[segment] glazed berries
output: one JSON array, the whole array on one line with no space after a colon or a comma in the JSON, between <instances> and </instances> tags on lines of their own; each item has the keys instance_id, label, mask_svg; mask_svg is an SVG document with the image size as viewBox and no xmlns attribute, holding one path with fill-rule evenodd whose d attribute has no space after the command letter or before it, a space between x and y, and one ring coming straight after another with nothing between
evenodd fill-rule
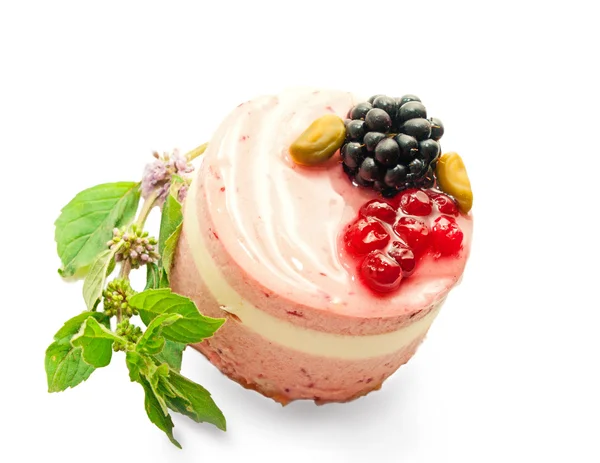
<instances>
[{"instance_id":1,"label":"glazed berries","mask_svg":"<svg viewBox=\"0 0 600 463\"><path fill-rule=\"evenodd\" d=\"M435 185L434 168L441 151L439 141L444 131L441 121L435 118L428 118L427 111L420 99L414 95L405 95L400 98L394 98L384 95L375 95L366 102L362 102L351 108L348 114L349 119L346 123L346 141L341 150L344 170L356 185L372 188L385 197L391 197L408 188L415 187L431 187ZM356 142L361 149L360 156L356 146L349 150L346 146Z\"/></svg>"},{"instance_id":2,"label":"glazed berries","mask_svg":"<svg viewBox=\"0 0 600 463\"><path fill-rule=\"evenodd\" d=\"M442 193L431 190L427 190L427 195L430 197L437 207L438 211L443 214L454 216L457 216L459 211L458 206L454 200L448 196Z\"/></svg>"},{"instance_id":3,"label":"glazed berries","mask_svg":"<svg viewBox=\"0 0 600 463\"><path fill-rule=\"evenodd\" d=\"M362 206L359 212L361 216L366 218L370 217L378 219L389 224L393 224L396 220L397 216L397 211L388 203L378 200L371 200Z\"/></svg>"},{"instance_id":4,"label":"glazed berries","mask_svg":"<svg viewBox=\"0 0 600 463\"><path fill-rule=\"evenodd\" d=\"M432 204L431 200L427 194L421 190L413 189L403 191L400 198L400 207L407 215L422 216L428 216L432 211Z\"/></svg>"},{"instance_id":5,"label":"glazed berries","mask_svg":"<svg viewBox=\"0 0 600 463\"><path fill-rule=\"evenodd\" d=\"M372 251L363 261L360 268L360 275L365 284L374 291L381 293L387 293L398 289L402 279L402 270L400 266L397 262L380 251Z\"/></svg>"},{"instance_id":6,"label":"glazed berries","mask_svg":"<svg viewBox=\"0 0 600 463\"><path fill-rule=\"evenodd\" d=\"M394 259L400 266L402 270L402 274L405 278L413 274L416 267L416 258L413 252L408 245L400 241L394 241L391 246L387 254Z\"/></svg>"},{"instance_id":7,"label":"glazed berries","mask_svg":"<svg viewBox=\"0 0 600 463\"><path fill-rule=\"evenodd\" d=\"M355 269L357 280L361 281L371 290L377 293L389 293L399 288L401 282L416 272L420 261L428 256L435 259L457 255L462 248L463 233L453 215L458 215L458 208L454 200L437 190L405 189L400 195L388 200L374 199L362 205L355 221L348 225L342 237L343 246L346 252L339 254L345 259L351 259L346 268ZM375 189L385 189L386 185L379 180L374 180L371 185ZM405 168L399 165L395 168Z\"/></svg>"},{"instance_id":8,"label":"glazed berries","mask_svg":"<svg viewBox=\"0 0 600 463\"><path fill-rule=\"evenodd\" d=\"M439 252L443 256L447 256L455 254L461 249L463 238L463 233L456 222L454 218L447 216L441 216L434 221L431 232L432 245L435 251Z\"/></svg>"},{"instance_id":9,"label":"glazed berries","mask_svg":"<svg viewBox=\"0 0 600 463\"><path fill-rule=\"evenodd\" d=\"M345 234L344 239L347 249L351 254L359 256L366 254L374 250L383 248L388 244L390 237L383 225L378 221L371 217L367 217L359 219L349 226Z\"/></svg>"},{"instance_id":10,"label":"glazed berries","mask_svg":"<svg viewBox=\"0 0 600 463\"><path fill-rule=\"evenodd\" d=\"M429 244L430 234L429 229L424 221L420 219L412 217L401 217L395 225L394 230L398 236L402 238L410 247L415 252L419 254L423 253Z\"/></svg>"}]
</instances>

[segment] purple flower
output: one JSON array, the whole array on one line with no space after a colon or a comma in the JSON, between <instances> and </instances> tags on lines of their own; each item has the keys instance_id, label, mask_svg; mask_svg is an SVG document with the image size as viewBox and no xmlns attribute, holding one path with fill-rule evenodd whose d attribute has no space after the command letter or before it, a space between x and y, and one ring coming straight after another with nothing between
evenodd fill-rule
<instances>
[{"instance_id":1,"label":"purple flower","mask_svg":"<svg viewBox=\"0 0 600 463\"><path fill-rule=\"evenodd\" d=\"M165 152L162 156L155 152L153 154L156 160L145 167L142 181L142 195L146 200L153 192L157 191L157 203L161 206L168 194L171 186L172 176L176 174L182 177L186 180L186 185L182 186L179 195L179 199L185 198L187 190L187 182L190 177L185 175L194 171L194 166L188 162L187 158L176 149L170 154Z\"/></svg>"}]
</instances>

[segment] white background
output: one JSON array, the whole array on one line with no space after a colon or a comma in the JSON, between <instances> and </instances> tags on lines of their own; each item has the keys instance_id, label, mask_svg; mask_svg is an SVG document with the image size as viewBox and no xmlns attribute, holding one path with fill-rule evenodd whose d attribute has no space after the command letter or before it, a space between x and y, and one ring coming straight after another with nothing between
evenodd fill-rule
<instances>
[{"instance_id":1,"label":"white background","mask_svg":"<svg viewBox=\"0 0 600 463\"><path fill-rule=\"evenodd\" d=\"M600 401L599 202L598 193L600 105L598 62L600 38L593 1L445 2L262 1L134 2L2 1L0 5L0 188L4 209L0 215L2 251L1 282L0 461L173 462L243 461L280 462L600 462ZM120 355L78 388L59 394L46 394L43 352L62 322L83 309L80 284L64 284L58 276L52 225L60 210L79 190L105 181L138 180L152 150L190 149L208 139L221 119L241 101L296 85L342 88L364 95L417 93L446 126L443 148L463 154L475 192L475 241L462 285L453 292L417 356L388 381L381 391L349 404L320 406L298 402L284 408L228 380L194 351L185 352L183 372L209 389L229 420L228 433L175 416L175 434L185 448L179 452L144 416L142 388L130 382Z\"/></svg>"}]
</instances>

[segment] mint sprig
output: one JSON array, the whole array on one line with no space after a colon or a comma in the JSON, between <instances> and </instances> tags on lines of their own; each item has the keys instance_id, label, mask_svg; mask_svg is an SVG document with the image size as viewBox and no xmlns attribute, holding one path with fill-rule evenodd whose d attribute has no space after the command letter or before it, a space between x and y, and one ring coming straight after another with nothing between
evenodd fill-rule
<instances>
[{"instance_id":1,"label":"mint sprig","mask_svg":"<svg viewBox=\"0 0 600 463\"><path fill-rule=\"evenodd\" d=\"M110 364L115 353L124 352L130 380L143 386L146 413L151 422L164 432L175 446L181 447L173 435L173 422L169 412L182 413L197 422L208 422L223 430L227 429L225 418L207 390L180 374L182 354L187 344L201 342L215 333L226 320L203 316L192 300L169 290L169 275L183 221L181 200L185 195L191 179L185 176L193 170L190 161L203 153L207 145L202 145L184 157L176 153L160 156L155 154L156 161L147 167L142 182L122 182L102 184L80 192L65 206L56 222L55 240L62 266L59 272L64 279L84 278L83 295L86 311L68 320L56 334L46 352L45 363L49 392L59 392L78 385L89 378L94 371ZM154 239L143 229L149 213L156 206L162 206L159 240ZM146 265L146 286L139 294L130 285L129 272ZM145 200L136 219L136 214L142 194ZM118 264L119 270L117 278L110 280ZM137 314L146 328L136 324Z\"/></svg>"}]
</instances>

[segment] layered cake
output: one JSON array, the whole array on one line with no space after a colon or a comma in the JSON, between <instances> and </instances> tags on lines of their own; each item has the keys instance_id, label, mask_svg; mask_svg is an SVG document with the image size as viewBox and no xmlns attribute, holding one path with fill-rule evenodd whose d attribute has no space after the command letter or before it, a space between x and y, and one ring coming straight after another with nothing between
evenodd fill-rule
<instances>
[{"instance_id":1,"label":"layered cake","mask_svg":"<svg viewBox=\"0 0 600 463\"><path fill-rule=\"evenodd\" d=\"M301 89L259 98L240 105L228 116L212 137L184 204L184 225L170 277L173 291L191 297L204 314L229 319L214 337L194 346L228 377L284 404L294 399L309 399L317 402L348 401L379 388L383 381L414 355L449 293L461 278L469 253L472 229L470 185L461 158L455 153L440 154L440 140L444 130L440 120L428 116L422 102L411 94L398 99L379 95L364 102L343 91Z\"/></svg>"}]
</instances>

